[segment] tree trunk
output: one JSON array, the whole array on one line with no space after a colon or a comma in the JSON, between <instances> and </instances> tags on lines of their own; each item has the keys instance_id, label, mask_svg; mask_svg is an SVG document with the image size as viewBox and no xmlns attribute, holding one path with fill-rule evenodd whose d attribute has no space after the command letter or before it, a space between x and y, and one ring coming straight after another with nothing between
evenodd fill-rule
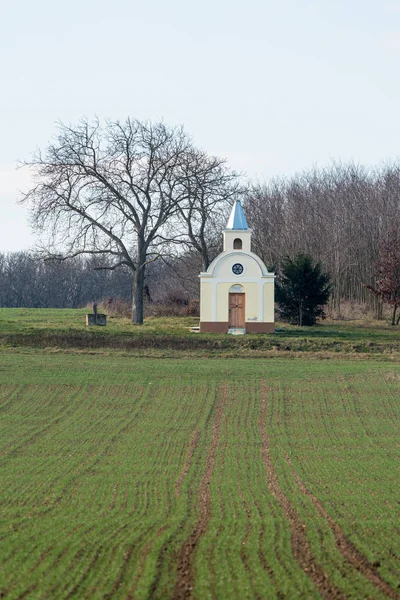
<instances>
[{"instance_id":1,"label":"tree trunk","mask_svg":"<svg viewBox=\"0 0 400 600\"><path fill-rule=\"evenodd\" d=\"M132 322L139 325L143 324L144 314L144 292L145 270L145 266L140 267L140 264L144 264L145 261L141 261L138 266L137 270L133 273L132 286Z\"/></svg>"},{"instance_id":2,"label":"tree trunk","mask_svg":"<svg viewBox=\"0 0 400 600\"><path fill-rule=\"evenodd\" d=\"M392 320L391 325L394 326L396 325L396 316L397 308L397 304L395 304L393 310L392 316Z\"/></svg>"},{"instance_id":3,"label":"tree trunk","mask_svg":"<svg viewBox=\"0 0 400 600\"><path fill-rule=\"evenodd\" d=\"M144 237L143 231L138 232L137 245L137 260L136 269L133 274L132 295L132 323L142 325L144 318L144 291L145 275L147 252L147 248Z\"/></svg>"},{"instance_id":4,"label":"tree trunk","mask_svg":"<svg viewBox=\"0 0 400 600\"><path fill-rule=\"evenodd\" d=\"M201 256L202 262L203 272L206 272L210 264L208 248L205 240L203 236L201 237L200 244Z\"/></svg>"},{"instance_id":5,"label":"tree trunk","mask_svg":"<svg viewBox=\"0 0 400 600\"><path fill-rule=\"evenodd\" d=\"M210 264L210 259L209 261L208 255L203 253L202 256L202 260L203 272L205 272L207 271Z\"/></svg>"},{"instance_id":6,"label":"tree trunk","mask_svg":"<svg viewBox=\"0 0 400 600\"><path fill-rule=\"evenodd\" d=\"M139 325L143 324L143 306L144 278L143 269L138 268L133 275L132 288L132 322Z\"/></svg>"}]
</instances>

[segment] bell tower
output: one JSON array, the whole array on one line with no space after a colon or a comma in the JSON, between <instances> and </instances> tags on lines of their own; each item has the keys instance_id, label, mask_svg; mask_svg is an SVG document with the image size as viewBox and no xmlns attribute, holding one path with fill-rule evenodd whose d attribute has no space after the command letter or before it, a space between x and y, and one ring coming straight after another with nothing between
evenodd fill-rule
<instances>
[{"instance_id":1,"label":"bell tower","mask_svg":"<svg viewBox=\"0 0 400 600\"><path fill-rule=\"evenodd\" d=\"M238 251L251 252L251 238L252 230L249 229L240 200L236 200L234 204L229 218L226 227L223 231L223 248L224 252Z\"/></svg>"}]
</instances>

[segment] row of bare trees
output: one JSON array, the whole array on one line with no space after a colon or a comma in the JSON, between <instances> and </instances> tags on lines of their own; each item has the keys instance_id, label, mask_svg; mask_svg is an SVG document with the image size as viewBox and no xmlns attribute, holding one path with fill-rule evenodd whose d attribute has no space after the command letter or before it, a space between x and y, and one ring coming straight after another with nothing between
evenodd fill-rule
<instances>
[{"instance_id":1,"label":"row of bare trees","mask_svg":"<svg viewBox=\"0 0 400 600\"><path fill-rule=\"evenodd\" d=\"M96 269L99 264L99 257L77 257L64 261L44 261L29 252L15 252L6 254L0 254L0 307L55 308L75 308L80 307L99 299L122 298L130 302L131 288L131 278L126 269L110 270ZM100 264L104 264L103 258Z\"/></svg>"},{"instance_id":2,"label":"row of bare trees","mask_svg":"<svg viewBox=\"0 0 400 600\"><path fill-rule=\"evenodd\" d=\"M0 307L53 308L78 308L90 305L95 301L110 305L112 301L121 301L128 306L131 302L131 274L127 266L116 269L105 269L104 265L113 264L109 258L94 256L79 256L61 261L45 261L33 252L21 251L22 252L0 253ZM172 257L150 263L147 270L144 292L145 299L150 315L158 308L166 311L175 302L181 305L187 305L190 300L199 300L198 272L202 269L200 255L192 253L186 253L179 259Z\"/></svg>"},{"instance_id":3,"label":"row of bare trees","mask_svg":"<svg viewBox=\"0 0 400 600\"><path fill-rule=\"evenodd\" d=\"M333 285L332 302L335 309L339 311L342 299L363 302L373 300L365 286L374 284L374 265L378 257L380 244L386 239L394 223L400 222L400 164L385 165L374 170L352 164L334 164L324 169L313 169L291 178L274 180L266 184L253 186L247 195L246 208L249 222L254 229L254 249L268 265L279 266L286 255L292 257L299 253L307 253L322 263L324 269L330 273Z\"/></svg>"}]
</instances>

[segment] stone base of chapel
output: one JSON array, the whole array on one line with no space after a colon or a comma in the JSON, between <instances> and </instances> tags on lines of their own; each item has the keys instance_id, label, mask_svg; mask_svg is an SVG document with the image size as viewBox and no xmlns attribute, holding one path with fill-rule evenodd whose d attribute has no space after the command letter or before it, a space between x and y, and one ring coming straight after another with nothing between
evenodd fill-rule
<instances>
[{"instance_id":1,"label":"stone base of chapel","mask_svg":"<svg viewBox=\"0 0 400 600\"><path fill-rule=\"evenodd\" d=\"M203 333L227 333L229 327L229 323L227 322L200 322L200 332Z\"/></svg>"},{"instance_id":2,"label":"stone base of chapel","mask_svg":"<svg viewBox=\"0 0 400 600\"><path fill-rule=\"evenodd\" d=\"M274 333L275 329L275 323L273 322L246 322L245 325L246 333Z\"/></svg>"},{"instance_id":3,"label":"stone base of chapel","mask_svg":"<svg viewBox=\"0 0 400 600\"><path fill-rule=\"evenodd\" d=\"M245 325L246 333L273 333L275 330L275 322L246 322ZM200 333L227 333L229 328L229 322L200 322Z\"/></svg>"}]
</instances>

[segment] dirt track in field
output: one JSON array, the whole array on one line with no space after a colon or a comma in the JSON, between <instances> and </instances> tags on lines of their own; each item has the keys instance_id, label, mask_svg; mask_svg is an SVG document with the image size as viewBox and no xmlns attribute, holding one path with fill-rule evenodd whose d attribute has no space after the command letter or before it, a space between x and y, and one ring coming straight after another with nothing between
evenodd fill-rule
<instances>
[{"instance_id":1,"label":"dirt track in field","mask_svg":"<svg viewBox=\"0 0 400 600\"><path fill-rule=\"evenodd\" d=\"M181 487L184 479L189 471L194 453L197 447L199 441L200 435L200 430L196 429L193 433L190 441L188 449L184 466L175 485L175 492L177 497L181 496L180 495Z\"/></svg>"},{"instance_id":2,"label":"dirt track in field","mask_svg":"<svg viewBox=\"0 0 400 600\"><path fill-rule=\"evenodd\" d=\"M261 407L259 423L262 440L262 459L266 468L268 485L271 493L279 503L290 526L291 532L291 543L293 555L296 561L318 590L322 597L326 599L345 600L346 598L342 591L335 587L313 558L308 542L306 534L306 526L301 520L288 499L285 495L280 487L272 461L270 451L270 443L267 426L268 390L264 381L261 392Z\"/></svg>"},{"instance_id":3,"label":"dirt track in field","mask_svg":"<svg viewBox=\"0 0 400 600\"><path fill-rule=\"evenodd\" d=\"M289 456L285 453L285 458L292 470L293 476L301 492L309 498L322 517L327 521L334 535L337 548L340 552L345 560L356 568L361 573L380 591L389 597L395 600L399 600L400 596L380 575L377 570L377 566L370 563L359 551L350 540L348 540L338 524L334 520L326 511L319 500L308 490L294 469Z\"/></svg>"},{"instance_id":4,"label":"dirt track in field","mask_svg":"<svg viewBox=\"0 0 400 600\"><path fill-rule=\"evenodd\" d=\"M217 408L212 433L212 438L210 447L206 461L206 469L200 485L200 512L198 520L192 532L181 548L178 556L177 571L177 578L173 595L173 600L184 600L192 597L195 576L194 571L194 557L199 541L206 531L211 514L211 496L210 485L214 469L216 455L219 443L222 418L226 403L228 394L228 386L224 385L221 389L221 399Z\"/></svg>"}]
</instances>

